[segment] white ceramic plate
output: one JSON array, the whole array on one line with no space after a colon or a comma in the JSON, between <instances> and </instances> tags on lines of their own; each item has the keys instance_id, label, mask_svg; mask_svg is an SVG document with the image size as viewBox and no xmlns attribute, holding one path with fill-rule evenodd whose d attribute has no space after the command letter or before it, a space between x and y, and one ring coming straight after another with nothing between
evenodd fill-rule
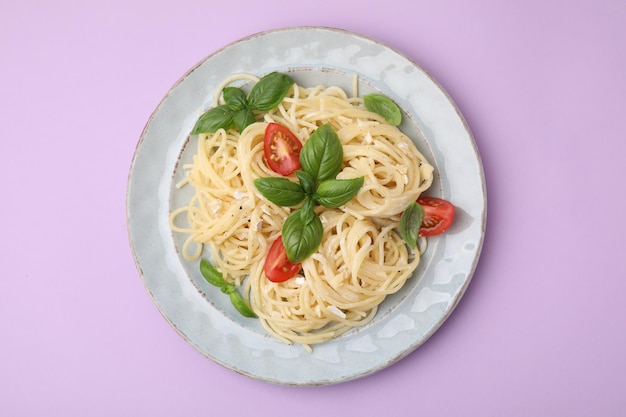
<instances>
[{"instance_id":1,"label":"white ceramic plate","mask_svg":"<svg viewBox=\"0 0 626 417\"><path fill-rule=\"evenodd\" d=\"M340 30L314 27L300 27L265 32L238 41L209 56L183 76L166 95L148 122L138 144L131 167L127 193L127 217L130 242L138 269L149 294L168 322L193 346L203 354L231 370L267 382L290 385L318 385L336 383L364 376L386 367L410 353L427 340L449 316L469 284L481 251L486 217L486 197L482 165L472 135L454 103L433 78L403 55L373 40ZM234 73L249 73L261 76L272 71L288 72L301 85L340 85L350 93L354 74L358 75L360 95L373 91L382 92L395 100L405 112L402 128L437 169L435 182L427 194L444 198L454 203L457 208L455 223L446 234L430 239L428 249L413 277L400 292L386 299L372 322L337 339L314 347L312 354L298 345L288 346L268 336L257 321L243 318L231 308L227 297L201 279L197 264L184 261L178 254L183 236L176 236L169 229L168 216L172 208L180 206L187 197L173 186L181 177L179 162L190 158L195 140L189 133L201 112L210 106L216 86Z\"/></svg>"}]
</instances>

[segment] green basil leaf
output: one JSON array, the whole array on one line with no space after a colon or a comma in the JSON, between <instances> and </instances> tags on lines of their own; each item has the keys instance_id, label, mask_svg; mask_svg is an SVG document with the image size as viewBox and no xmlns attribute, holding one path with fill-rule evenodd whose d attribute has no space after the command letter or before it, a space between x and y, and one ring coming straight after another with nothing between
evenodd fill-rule
<instances>
[{"instance_id":1,"label":"green basil leaf","mask_svg":"<svg viewBox=\"0 0 626 417\"><path fill-rule=\"evenodd\" d=\"M299 180L300 184L307 195L312 196L314 195L316 189L316 185L315 181L310 174L304 171L300 170L295 170L295 174Z\"/></svg>"},{"instance_id":2,"label":"green basil leaf","mask_svg":"<svg viewBox=\"0 0 626 417\"><path fill-rule=\"evenodd\" d=\"M223 96L226 103L229 107L235 111L241 110L247 108L248 104L247 99L245 93L241 88L235 87L225 87L223 90Z\"/></svg>"},{"instance_id":3,"label":"green basil leaf","mask_svg":"<svg viewBox=\"0 0 626 417\"><path fill-rule=\"evenodd\" d=\"M304 225L308 225L312 221L313 221L316 214L314 210L315 205L315 201L312 199L307 199L304 204L299 210L301 218L301 220Z\"/></svg>"},{"instance_id":4,"label":"green basil leaf","mask_svg":"<svg viewBox=\"0 0 626 417\"><path fill-rule=\"evenodd\" d=\"M330 124L326 124L317 128L305 143L300 154L300 162L302 170L308 173L313 179L316 184L328 179L334 179L340 171L342 167L343 157L343 148L340 140Z\"/></svg>"},{"instance_id":5,"label":"green basil leaf","mask_svg":"<svg viewBox=\"0 0 626 417\"><path fill-rule=\"evenodd\" d=\"M234 110L227 105L220 105L209 110L200 116L193 129L191 134L209 133L213 133L221 128L228 130L234 126L234 122L233 118L234 114Z\"/></svg>"},{"instance_id":6,"label":"green basil leaf","mask_svg":"<svg viewBox=\"0 0 626 417\"><path fill-rule=\"evenodd\" d=\"M229 285L224 279L223 276L214 266L204 259L201 259L200 264L200 271L204 278L211 284L220 288L223 288Z\"/></svg>"},{"instance_id":7,"label":"green basil leaf","mask_svg":"<svg viewBox=\"0 0 626 417\"><path fill-rule=\"evenodd\" d=\"M238 129L240 133L248 126L256 121L253 112L249 108L246 108L239 110L235 113L234 112L233 120Z\"/></svg>"},{"instance_id":8,"label":"green basil leaf","mask_svg":"<svg viewBox=\"0 0 626 417\"><path fill-rule=\"evenodd\" d=\"M254 180L254 184L257 189L263 196L276 205L290 207L299 204L306 196L306 194L300 185L289 180L290 179L279 177L263 177Z\"/></svg>"},{"instance_id":9,"label":"green basil leaf","mask_svg":"<svg viewBox=\"0 0 626 417\"><path fill-rule=\"evenodd\" d=\"M392 125L397 126L401 123L402 115L399 107L389 98L381 94L368 94L363 97L365 106L370 111L376 113L383 117L386 121Z\"/></svg>"},{"instance_id":10,"label":"green basil leaf","mask_svg":"<svg viewBox=\"0 0 626 417\"><path fill-rule=\"evenodd\" d=\"M352 179L334 179L321 182L318 187L315 197L316 201L322 205L329 208L337 208L345 204L356 195L363 185L364 181L364 176Z\"/></svg>"},{"instance_id":11,"label":"green basil leaf","mask_svg":"<svg viewBox=\"0 0 626 417\"><path fill-rule=\"evenodd\" d=\"M289 261L293 263L300 263L314 253L321 243L323 234L323 226L319 217L315 214L309 223L304 224L300 210L296 210L289 215L285 221L282 230L282 238Z\"/></svg>"},{"instance_id":12,"label":"green basil leaf","mask_svg":"<svg viewBox=\"0 0 626 417\"><path fill-rule=\"evenodd\" d=\"M292 78L284 74L276 72L272 72L261 78L252 88L247 99L249 108L253 110L268 111L278 106L286 95L294 82Z\"/></svg>"},{"instance_id":13,"label":"green basil leaf","mask_svg":"<svg viewBox=\"0 0 626 417\"><path fill-rule=\"evenodd\" d=\"M407 207L400 218L399 227L399 231L400 235L406 243L408 247L412 249L416 248L420 229L424 216L424 210L422 206L416 202L412 202Z\"/></svg>"},{"instance_id":14,"label":"green basil leaf","mask_svg":"<svg viewBox=\"0 0 626 417\"><path fill-rule=\"evenodd\" d=\"M235 291L236 291L236 288L234 284L228 283L227 284L221 287L221 292L225 294L230 294Z\"/></svg>"},{"instance_id":15,"label":"green basil leaf","mask_svg":"<svg viewBox=\"0 0 626 417\"><path fill-rule=\"evenodd\" d=\"M222 275L214 266L204 259L201 259L200 266L200 270L204 278L211 284L220 288L221 292L229 295L231 302L240 313L246 317L254 318L258 316L252 311L243 298L236 289L235 285L225 281Z\"/></svg>"},{"instance_id":16,"label":"green basil leaf","mask_svg":"<svg viewBox=\"0 0 626 417\"><path fill-rule=\"evenodd\" d=\"M256 318L258 317L249 306L239 292L233 290L229 295L231 302L238 312L245 317L252 318Z\"/></svg>"}]
</instances>

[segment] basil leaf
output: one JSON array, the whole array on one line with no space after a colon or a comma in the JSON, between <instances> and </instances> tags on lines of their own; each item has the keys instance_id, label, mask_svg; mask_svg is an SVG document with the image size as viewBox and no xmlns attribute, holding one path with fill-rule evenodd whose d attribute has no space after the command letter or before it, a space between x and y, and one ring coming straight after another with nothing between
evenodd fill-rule
<instances>
[{"instance_id":1,"label":"basil leaf","mask_svg":"<svg viewBox=\"0 0 626 417\"><path fill-rule=\"evenodd\" d=\"M322 205L329 208L337 208L345 204L356 195L363 185L364 181L364 176L352 179L336 179L323 181L319 185L314 198Z\"/></svg>"},{"instance_id":2,"label":"basil leaf","mask_svg":"<svg viewBox=\"0 0 626 417\"><path fill-rule=\"evenodd\" d=\"M294 81L287 75L276 72L272 72L261 78L252 88L247 99L249 108L253 110L269 111L279 105L288 92Z\"/></svg>"},{"instance_id":3,"label":"basil leaf","mask_svg":"<svg viewBox=\"0 0 626 417\"><path fill-rule=\"evenodd\" d=\"M304 225L308 225L312 221L313 221L316 214L314 210L315 204L314 199L307 199L302 207L298 211L300 212L301 220Z\"/></svg>"},{"instance_id":4,"label":"basil leaf","mask_svg":"<svg viewBox=\"0 0 626 417\"><path fill-rule=\"evenodd\" d=\"M282 238L289 261L293 263L300 263L314 253L321 243L323 234L323 226L319 217L315 214L309 223L304 224L300 210L296 210L289 215L285 221L282 230Z\"/></svg>"},{"instance_id":5,"label":"basil leaf","mask_svg":"<svg viewBox=\"0 0 626 417\"><path fill-rule=\"evenodd\" d=\"M370 111L376 113L383 117L386 121L392 125L397 126L401 123L402 115L398 106L389 98L381 94L368 94L363 97L365 106Z\"/></svg>"},{"instance_id":6,"label":"basil leaf","mask_svg":"<svg viewBox=\"0 0 626 417\"><path fill-rule=\"evenodd\" d=\"M233 119L234 123L237 127L240 133L248 126L256 121L253 112L247 108L239 110L234 114Z\"/></svg>"},{"instance_id":7,"label":"basil leaf","mask_svg":"<svg viewBox=\"0 0 626 417\"><path fill-rule=\"evenodd\" d=\"M304 171L300 170L295 170L295 174L299 180L300 184L307 195L312 196L314 195L316 186L315 181L310 174Z\"/></svg>"},{"instance_id":8,"label":"basil leaf","mask_svg":"<svg viewBox=\"0 0 626 417\"><path fill-rule=\"evenodd\" d=\"M238 291L234 291L229 293L229 295L231 302L238 312L244 316L250 318L256 318L258 317L248 305L244 299Z\"/></svg>"},{"instance_id":9,"label":"basil leaf","mask_svg":"<svg viewBox=\"0 0 626 417\"><path fill-rule=\"evenodd\" d=\"M236 291L236 289L235 285L228 283L221 287L221 292L228 295Z\"/></svg>"},{"instance_id":10,"label":"basil leaf","mask_svg":"<svg viewBox=\"0 0 626 417\"><path fill-rule=\"evenodd\" d=\"M233 115L234 117L234 110L227 105L220 105L209 110L200 116L193 129L191 134L209 133L213 133L221 128L228 130L234 126Z\"/></svg>"},{"instance_id":11,"label":"basil leaf","mask_svg":"<svg viewBox=\"0 0 626 417\"><path fill-rule=\"evenodd\" d=\"M200 270L204 278L211 284L220 288L221 292L229 295L232 304L244 317L256 318L257 316L250 308L236 289L235 285L225 281L222 275L214 266L204 259L201 259L200 266Z\"/></svg>"},{"instance_id":12,"label":"basil leaf","mask_svg":"<svg viewBox=\"0 0 626 417\"><path fill-rule=\"evenodd\" d=\"M420 229L424 215L424 210L422 206L416 202L412 202L407 207L400 218L399 227L399 231L400 235L406 243L408 247L412 249L416 248Z\"/></svg>"},{"instance_id":13,"label":"basil leaf","mask_svg":"<svg viewBox=\"0 0 626 417\"><path fill-rule=\"evenodd\" d=\"M200 264L200 271L204 278L211 284L220 288L223 288L229 285L224 279L222 275L214 266L204 259L201 259Z\"/></svg>"},{"instance_id":14,"label":"basil leaf","mask_svg":"<svg viewBox=\"0 0 626 417\"><path fill-rule=\"evenodd\" d=\"M276 205L290 207L299 204L306 196L306 194L300 185L289 180L290 179L279 177L262 177L254 180L254 184L257 189L263 196Z\"/></svg>"},{"instance_id":15,"label":"basil leaf","mask_svg":"<svg viewBox=\"0 0 626 417\"><path fill-rule=\"evenodd\" d=\"M248 107L248 103L245 94L243 90L237 87L225 87L223 90L223 96L226 103L230 108L236 111L244 109Z\"/></svg>"},{"instance_id":16,"label":"basil leaf","mask_svg":"<svg viewBox=\"0 0 626 417\"><path fill-rule=\"evenodd\" d=\"M313 179L316 184L328 179L334 179L341 169L343 160L343 147L336 133L329 124L325 124L316 129L310 137L305 143L300 154L300 162L302 170L308 173Z\"/></svg>"}]
</instances>

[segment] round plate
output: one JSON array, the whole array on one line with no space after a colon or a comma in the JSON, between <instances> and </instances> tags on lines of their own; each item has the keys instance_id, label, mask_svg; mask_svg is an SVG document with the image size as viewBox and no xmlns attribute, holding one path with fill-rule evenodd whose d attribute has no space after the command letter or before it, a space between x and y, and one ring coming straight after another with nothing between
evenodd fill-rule
<instances>
[{"instance_id":1,"label":"round plate","mask_svg":"<svg viewBox=\"0 0 626 417\"><path fill-rule=\"evenodd\" d=\"M336 383L368 375L386 367L410 353L427 340L449 316L469 284L482 248L486 214L486 197L482 164L472 135L454 103L432 77L400 53L366 37L336 29L309 27L297 27L264 32L235 42L204 59L179 80L159 104L144 129L131 165L127 194L127 221L132 252L146 289L165 318L198 351L229 369L256 379L287 385L318 385ZM412 278L401 291L386 299L373 321L334 340L313 347L312 354L298 345L287 345L268 336L256 320L243 318L228 305L228 299L199 276L198 264L185 261L179 253L183 238L171 232L168 221L169 211L185 203L185 191L176 190L175 185L182 176L180 165L191 157L196 138L188 136L199 115L210 106L215 90L223 80L236 73L249 73L260 76L272 71L288 72L300 85L340 85L351 94L354 77L358 77L358 93L382 92L398 103L404 112L404 121L400 128L414 140L418 148L435 167L435 181L427 194L450 200L457 208L455 224L443 235L429 239L429 246Z\"/></svg>"}]
</instances>

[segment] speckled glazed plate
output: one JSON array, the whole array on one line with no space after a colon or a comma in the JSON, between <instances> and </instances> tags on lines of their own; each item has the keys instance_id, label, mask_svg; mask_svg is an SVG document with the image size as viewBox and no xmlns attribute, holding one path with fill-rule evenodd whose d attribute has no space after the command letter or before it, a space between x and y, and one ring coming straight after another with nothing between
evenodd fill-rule
<instances>
[{"instance_id":1,"label":"speckled glazed plate","mask_svg":"<svg viewBox=\"0 0 626 417\"><path fill-rule=\"evenodd\" d=\"M341 30L312 27L299 27L264 32L235 42L207 57L183 76L165 96L150 118L139 141L130 171L127 195L127 217L130 242L139 272L150 296L169 323L198 351L227 368L250 377L272 383L290 385L317 385L337 383L369 375L390 365L416 349L436 331L451 313L469 284L481 251L486 217L486 197L482 166L473 137L454 103L433 78L417 65L398 52L371 39ZM387 298L371 322L334 340L314 347L311 354L298 345L289 346L268 336L257 321L240 317L228 304L228 298L200 278L198 264L185 261L178 253L184 237L172 234L168 222L169 211L183 204L187 196L174 188L183 175L180 162L192 158L195 138L188 135L200 113L211 105L216 88L226 78L237 73L249 73L260 76L272 71L288 72L300 85L339 85L351 92L354 74L358 75L359 93L382 92L397 102L405 112L402 128L436 168L436 178L427 195L442 197L454 203L457 208L456 222L446 234L430 239L428 248L414 275L401 291Z\"/></svg>"}]
</instances>

